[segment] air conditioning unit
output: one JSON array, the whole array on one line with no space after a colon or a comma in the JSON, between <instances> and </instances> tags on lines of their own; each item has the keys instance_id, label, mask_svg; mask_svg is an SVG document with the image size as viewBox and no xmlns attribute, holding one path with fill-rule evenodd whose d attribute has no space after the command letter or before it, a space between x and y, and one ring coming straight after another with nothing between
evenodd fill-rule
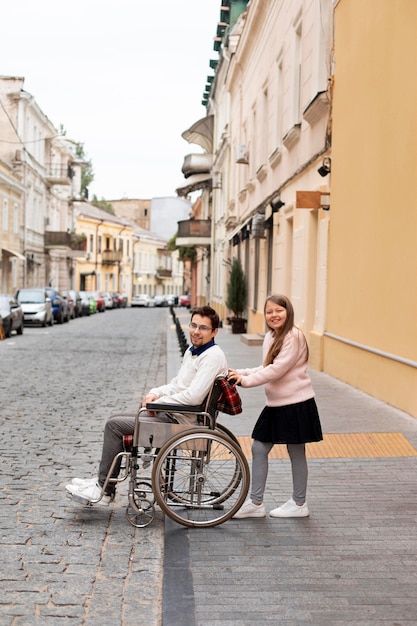
<instances>
[{"instance_id":1,"label":"air conditioning unit","mask_svg":"<svg viewBox=\"0 0 417 626\"><path fill-rule=\"evenodd\" d=\"M240 144L236 146L236 163L245 164L249 164L247 150L246 145Z\"/></svg>"}]
</instances>

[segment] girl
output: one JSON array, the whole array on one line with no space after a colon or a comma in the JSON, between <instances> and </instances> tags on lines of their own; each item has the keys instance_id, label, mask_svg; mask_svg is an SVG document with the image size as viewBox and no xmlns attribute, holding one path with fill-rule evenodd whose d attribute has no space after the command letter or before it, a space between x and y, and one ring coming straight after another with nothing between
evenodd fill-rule
<instances>
[{"instance_id":1,"label":"girl","mask_svg":"<svg viewBox=\"0 0 417 626\"><path fill-rule=\"evenodd\" d=\"M229 370L229 377L245 388L264 385L267 402L258 419L252 434L253 441L252 448L253 459L250 498L234 516L234 518L265 517L266 512L263 499L268 470L268 455L274 444L286 444L292 467L293 489L292 498L281 506L270 511L270 517L305 517L309 515L306 497L308 472L305 451L305 442L322 441L322 430L310 378L307 372L309 355L307 343L303 334L294 324L294 309L289 299L282 295L275 295L267 298L264 309L265 321L269 329L263 342L263 364L256 368Z\"/></svg>"}]
</instances>

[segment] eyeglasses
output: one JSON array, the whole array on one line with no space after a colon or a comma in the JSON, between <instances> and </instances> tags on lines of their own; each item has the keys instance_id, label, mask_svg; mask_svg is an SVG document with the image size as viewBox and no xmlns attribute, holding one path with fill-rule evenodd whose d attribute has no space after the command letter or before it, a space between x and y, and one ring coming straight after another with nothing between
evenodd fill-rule
<instances>
[{"instance_id":1,"label":"eyeglasses","mask_svg":"<svg viewBox=\"0 0 417 626\"><path fill-rule=\"evenodd\" d=\"M199 331L204 333L205 332L212 331L212 328L210 328L204 325L200 325L200 326L194 323L190 323L189 326L190 329L195 331L196 330L198 329Z\"/></svg>"}]
</instances>

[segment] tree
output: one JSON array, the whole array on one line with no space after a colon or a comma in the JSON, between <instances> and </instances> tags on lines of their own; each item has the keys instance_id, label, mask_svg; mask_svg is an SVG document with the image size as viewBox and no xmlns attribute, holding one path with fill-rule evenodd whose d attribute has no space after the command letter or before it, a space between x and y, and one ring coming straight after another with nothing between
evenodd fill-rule
<instances>
[{"instance_id":1,"label":"tree","mask_svg":"<svg viewBox=\"0 0 417 626\"><path fill-rule=\"evenodd\" d=\"M230 278L227 289L227 294L226 305L233 313L236 319L241 319L246 308L247 294L246 280L240 260L236 258L233 261L230 274Z\"/></svg>"},{"instance_id":2,"label":"tree","mask_svg":"<svg viewBox=\"0 0 417 626\"><path fill-rule=\"evenodd\" d=\"M84 194L88 188L88 187L94 179L94 174L91 160L87 160L85 152L83 143L77 143L76 150L76 156L84 161L87 165L83 165L81 169L81 188Z\"/></svg>"},{"instance_id":3,"label":"tree","mask_svg":"<svg viewBox=\"0 0 417 626\"><path fill-rule=\"evenodd\" d=\"M99 201L96 195L94 195L92 201L91 199L91 204L115 216L115 212L111 204L111 203L108 202L103 198Z\"/></svg>"}]
</instances>

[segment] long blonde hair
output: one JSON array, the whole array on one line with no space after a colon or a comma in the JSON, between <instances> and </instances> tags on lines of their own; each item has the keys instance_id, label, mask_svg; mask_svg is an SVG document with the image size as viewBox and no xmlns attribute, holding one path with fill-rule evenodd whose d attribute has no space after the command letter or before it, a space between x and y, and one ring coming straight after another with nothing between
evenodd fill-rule
<instances>
[{"instance_id":1,"label":"long blonde hair","mask_svg":"<svg viewBox=\"0 0 417 626\"><path fill-rule=\"evenodd\" d=\"M264 309L264 314L265 314L268 302L271 302L286 309L287 313L287 318L282 328L277 330L270 328L273 335L273 340L265 359L263 365L266 366L273 363L274 360L281 350L287 334L291 331L294 326L294 310L291 301L284 295L272 295L266 298ZM301 333L305 343L306 351L306 362L309 357L309 351L307 342L303 334Z\"/></svg>"}]
</instances>

